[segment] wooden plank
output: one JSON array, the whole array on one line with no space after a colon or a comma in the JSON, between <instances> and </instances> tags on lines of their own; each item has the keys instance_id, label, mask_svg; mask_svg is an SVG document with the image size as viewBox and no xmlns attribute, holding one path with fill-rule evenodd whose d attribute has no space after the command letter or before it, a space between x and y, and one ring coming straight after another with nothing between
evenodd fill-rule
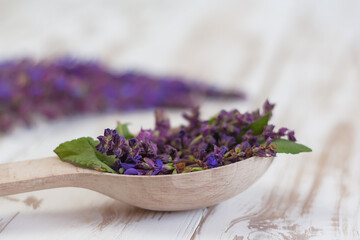
<instances>
[{"instance_id":1,"label":"wooden plank","mask_svg":"<svg viewBox=\"0 0 360 240\"><path fill-rule=\"evenodd\" d=\"M10 1L3 1L0 11L1 58L21 53L39 57L65 51L99 56L114 66L126 67L132 66L160 73L176 73L206 80L219 86L247 90L249 97L247 102L203 102L204 116L210 116L220 109L236 107L246 110L258 107L267 98L277 103L273 121L278 126L287 126L295 130L299 141L313 147L313 153L296 156L280 155L265 175L249 189L236 197L216 206L187 212L153 212L137 209L90 191L72 188L49 190L0 198L0 239L167 239L360 239L360 164L356 147L360 145L359 109L360 95L360 40L359 15L360 5L358 1L304 1L292 2L259 0L220 3L215 1L182 1L177 3L156 5L143 2L140 7L130 2L113 2L109 5L59 2L49 4L45 1L39 2L41 9L32 1L19 5ZM121 114L75 118L48 123L40 122L32 129L19 128L9 135L0 137L0 163L51 156L55 146L62 141L81 136L96 136L106 127L111 126L119 119L133 123L132 129L152 126L152 121L143 122L143 119L152 119L152 112ZM68 9L71 26L65 21L59 9ZM171 113L175 123L181 123L178 111ZM51 29L41 16L53 20ZM85 7L84 12L71 11ZM31 34L21 29L22 23Z\"/></svg>"}]
</instances>

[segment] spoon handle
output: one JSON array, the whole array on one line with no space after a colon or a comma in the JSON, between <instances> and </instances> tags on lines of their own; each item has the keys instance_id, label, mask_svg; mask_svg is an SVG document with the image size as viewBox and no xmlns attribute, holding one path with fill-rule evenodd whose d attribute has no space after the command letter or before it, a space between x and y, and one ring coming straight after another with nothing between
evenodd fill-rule
<instances>
[{"instance_id":1,"label":"spoon handle","mask_svg":"<svg viewBox=\"0 0 360 240\"><path fill-rule=\"evenodd\" d=\"M57 157L46 158L12 163L0 164L0 196L8 195L39 190L53 188L71 186L76 186L76 180L79 176L78 172L83 172L82 170L68 163L60 161Z\"/></svg>"}]
</instances>

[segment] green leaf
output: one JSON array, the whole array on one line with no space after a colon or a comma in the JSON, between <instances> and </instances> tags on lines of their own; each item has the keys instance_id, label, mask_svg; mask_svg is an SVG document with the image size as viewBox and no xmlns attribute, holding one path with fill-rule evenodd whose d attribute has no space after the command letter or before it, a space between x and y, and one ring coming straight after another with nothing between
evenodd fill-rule
<instances>
[{"instance_id":1,"label":"green leaf","mask_svg":"<svg viewBox=\"0 0 360 240\"><path fill-rule=\"evenodd\" d=\"M123 136L127 139L135 138L133 137L135 136L131 133L130 132L128 128L129 123L121 124L119 121L117 124L116 130L118 131L119 135Z\"/></svg>"},{"instance_id":2,"label":"green leaf","mask_svg":"<svg viewBox=\"0 0 360 240\"><path fill-rule=\"evenodd\" d=\"M93 169L104 172L117 173L109 166L113 165L116 159L112 156L108 156L97 151L95 147L99 142L94 140L90 137L83 137L71 141L65 142L59 145L54 151L59 157L63 161L73 163L73 164Z\"/></svg>"},{"instance_id":3,"label":"green leaf","mask_svg":"<svg viewBox=\"0 0 360 240\"><path fill-rule=\"evenodd\" d=\"M193 166L192 171L201 171L204 169L201 167L194 167Z\"/></svg>"},{"instance_id":4,"label":"green leaf","mask_svg":"<svg viewBox=\"0 0 360 240\"><path fill-rule=\"evenodd\" d=\"M199 143L197 142L201 142L199 141L203 139L203 135L201 134L199 135L193 139L190 143L190 146Z\"/></svg>"},{"instance_id":5,"label":"green leaf","mask_svg":"<svg viewBox=\"0 0 360 240\"><path fill-rule=\"evenodd\" d=\"M247 130L251 130L253 131L253 135L256 136L262 134L265 126L269 125L268 124L269 118L270 120L271 113L269 113L264 116L250 124L247 128Z\"/></svg>"},{"instance_id":6,"label":"green leaf","mask_svg":"<svg viewBox=\"0 0 360 240\"><path fill-rule=\"evenodd\" d=\"M209 119L208 123L211 124L215 122L216 118L217 117L213 117Z\"/></svg>"},{"instance_id":7,"label":"green leaf","mask_svg":"<svg viewBox=\"0 0 360 240\"><path fill-rule=\"evenodd\" d=\"M271 144L271 145L275 145L277 148L276 147L276 152L281 153L297 154L303 152L310 152L313 150L308 147L304 145L290 141L291 140L281 139L275 139Z\"/></svg>"},{"instance_id":8,"label":"green leaf","mask_svg":"<svg viewBox=\"0 0 360 240\"><path fill-rule=\"evenodd\" d=\"M115 156L109 156L105 154L100 153L100 152L95 149L96 145L100 144L98 143L100 142L89 137L89 142L93 147L96 155L98 159L105 163L105 164L109 166L113 166L116 160Z\"/></svg>"},{"instance_id":9,"label":"green leaf","mask_svg":"<svg viewBox=\"0 0 360 240\"><path fill-rule=\"evenodd\" d=\"M245 128L239 136L237 136L236 141L238 143L242 142L242 138L248 130L252 130L254 136L257 136L263 133L264 129L264 127L268 125L268 122L270 118L271 114L272 113L269 113L264 116L250 124L249 126Z\"/></svg>"}]
</instances>

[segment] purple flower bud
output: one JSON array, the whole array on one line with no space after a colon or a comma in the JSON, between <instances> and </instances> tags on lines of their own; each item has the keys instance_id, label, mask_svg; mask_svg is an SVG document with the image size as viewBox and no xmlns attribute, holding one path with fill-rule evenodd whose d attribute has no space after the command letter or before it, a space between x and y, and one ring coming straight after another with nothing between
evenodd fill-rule
<instances>
[{"instance_id":1,"label":"purple flower bud","mask_svg":"<svg viewBox=\"0 0 360 240\"><path fill-rule=\"evenodd\" d=\"M161 136L165 136L168 132L170 129L170 122L164 111L165 110L159 109L158 108L155 112L155 118L156 122L155 126L155 130L159 131L159 133Z\"/></svg>"},{"instance_id":2,"label":"purple flower bud","mask_svg":"<svg viewBox=\"0 0 360 240\"><path fill-rule=\"evenodd\" d=\"M136 166L136 164L134 163L121 163L121 167L126 170L129 169L137 167Z\"/></svg>"},{"instance_id":3,"label":"purple flower bud","mask_svg":"<svg viewBox=\"0 0 360 240\"><path fill-rule=\"evenodd\" d=\"M270 138L267 138L265 143L266 147L269 147L273 141L273 138L269 137Z\"/></svg>"},{"instance_id":4,"label":"purple flower bud","mask_svg":"<svg viewBox=\"0 0 360 240\"><path fill-rule=\"evenodd\" d=\"M106 150L104 149L106 148L100 145L97 145L96 147L97 151L98 151L103 154L103 152L104 154Z\"/></svg>"},{"instance_id":5,"label":"purple flower bud","mask_svg":"<svg viewBox=\"0 0 360 240\"><path fill-rule=\"evenodd\" d=\"M118 135L118 131L116 129L112 129L114 130L111 130L111 135L114 136Z\"/></svg>"},{"instance_id":6,"label":"purple flower bud","mask_svg":"<svg viewBox=\"0 0 360 240\"><path fill-rule=\"evenodd\" d=\"M135 146L137 142L136 138L133 138L128 140L129 142L129 146L131 147Z\"/></svg>"},{"instance_id":7,"label":"purple flower bud","mask_svg":"<svg viewBox=\"0 0 360 240\"><path fill-rule=\"evenodd\" d=\"M0 63L0 104L4 112L10 113L11 118L10 122L5 115L0 113L0 131L9 130L11 126L21 123L29 124L31 119L35 116L43 116L49 119L87 113L93 113L161 107L193 107L196 99L192 96L207 97L243 98L243 94L230 91L221 91L207 85L185 81L181 78L171 77L156 77L132 71L120 73L112 72L99 62L79 61L74 58L64 57L59 59L42 61L37 63L30 59L8 60ZM160 119L158 126L161 130L162 135L169 125L166 119ZM103 134L107 137L110 134Z\"/></svg>"},{"instance_id":8,"label":"purple flower bud","mask_svg":"<svg viewBox=\"0 0 360 240\"><path fill-rule=\"evenodd\" d=\"M154 137L154 132L151 130L145 130L141 129L140 133L136 136L136 139L139 140L144 140L153 141Z\"/></svg>"},{"instance_id":9,"label":"purple flower bud","mask_svg":"<svg viewBox=\"0 0 360 240\"><path fill-rule=\"evenodd\" d=\"M251 147L252 146L248 143L250 142L245 141L240 144L242 150L244 150Z\"/></svg>"},{"instance_id":10,"label":"purple flower bud","mask_svg":"<svg viewBox=\"0 0 360 240\"><path fill-rule=\"evenodd\" d=\"M151 174L153 175L157 175L161 170L163 166L163 163L161 159L156 159L156 163L157 169Z\"/></svg>"},{"instance_id":11,"label":"purple flower bud","mask_svg":"<svg viewBox=\"0 0 360 240\"><path fill-rule=\"evenodd\" d=\"M191 111L191 114L184 113L183 116L185 119L189 121L190 127L191 128L193 128L199 126L200 121L199 116L200 116L199 107L197 106L198 107L193 107Z\"/></svg>"},{"instance_id":12,"label":"purple flower bud","mask_svg":"<svg viewBox=\"0 0 360 240\"><path fill-rule=\"evenodd\" d=\"M107 138L104 136L98 136L97 138L101 144L106 144L107 142Z\"/></svg>"},{"instance_id":13,"label":"purple flower bud","mask_svg":"<svg viewBox=\"0 0 360 240\"><path fill-rule=\"evenodd\" d=\"M224 133L223 135L222 133L220 144L221 144L228 147L232 147L232 146L236 145L236 141L234 137L233 136L229 136Z\"/></svg>"},{"instance_id":14,"label":"purple flower bud","mask_svg":"<svg viewBox=\"0 0 360 240\"><path fill-rule=\"evenodd\" d=\"M148 158L144 158L144 160L150 167L154 169L156 167L154 162L153 159Z\"/></svg>"},{"instance_id":15,"label":"purple flower bud","mask_svg":"<svg viewBox=\"0 0 360 240\"><path fill-rule=\"evenodd\" d=\"M133 168L128 168L130 169L125 170L124 175L140 175L139 171Z\"/></svg>"},{"instance_id":16,"label":"purple flower bud","mask_svg":"<svg viewBox=\"0 0 360 240\"><path fill-rule=\"evenodd\" d=\"M265 113L267 113L273 110L273 109L275 105L276 104L272 104L267 100L266 100L263 106L263 109Z\"/></svg>"},{"instance_id":17,"label":"purple flower bud","mask_svg":"<svg viewBox=\"0 0 360 240\"><path fill-rule=\"evenodd\" d=\"M259 110L249 113L241 114L238 110L227 111L223 110L211 121L200 121L199 116L198 107L194 109L192 115L184 115L189 122L187 126L180 126L180 130L172 131L168 119L162 111L158 110L156 114L157 116L156 131L142 129L135 138L127 140L118 134L116 130L105 129L104 136L98 136L99 144L95 147L99 152L114 156L117 160L113 167L114 170L128 174L153 175L170 174L175 170L176 173L182 173L218 167L249 158L255 156L263 157L276 156L276 148L271 144L273 141L282 137L286 134L290 140L295 141L294 132L290 131L286 128L280 128L276 133L274 125L268 125L264 126L262 134L255 136L249 125L263 117ZM267 103L265 105L266 111L273 108L273 104Z\"/></svg>"},{"instance_id":18,"label":"purple flower bud","mask_svg":"<svg viewBox=\"0 0 360 240\"><path fill-rule=\"evenodd\" d=\"M160 159L156 159L156 166L158 166L158 168L162 168L163 164L162 160Z\"/></svg>"},{"instance_id":19,"label":"purple flower bud","mask_svg":"<svg viewBox=\"0 0 360 240\"><path fill-rule=\"evenodd\" d=\"M216 156L212 156L208 157L206 161L207 165L211 168L215 168L218 167L218 163L215 157Z\"/></svg>"},{"instance_id":20,"label":"purple flower bud","mask_svg":"<svg viewBox=\"0 0 360 240\"><path fill-rule=\"evenodd\" d=\"M104 130L104 136L107 137L111 135L112 131L108 128Z\"/></svg>"},{"instance_id":21,"label":"purple flower bud","mask_svg":"<svg viewBox=\"0 0 360 240\"><path fill-rule=\"evenodd\" d=\"M221 156L225 154L228 150L228 148L224 146L223 146L220 152L219 151L219 155L221 155Z\"/></svg>"},{"instance_id":22,"label":"purple flower bud","mask_svg":"<svg viewBox=\"0 0 360 240\"><path fill-rule=\"evenodd\" d=\"M287 128L280 128L278 131L278 135L280 136L284 136L285 134L288 130Z\"/></svg>"},{"instance_id":23,"label":"purple flower bud","mask_svg":"<svg viewBox=\"0 0 360 240\"><path fill-rule=\"evenodd\" d=\"M184 136L185 136L186 133L182 128L179 132L179 136L180 138Z\"/></svg>"},{"instance_id":24,"label":"purple flower bud","mask_svg":"<svg viewBox=\"0 0 360 240\"><path fill-rule=\"evenodd\" d=\"M261 149L256 148L258 149L255 151L254 152L255 155L261 157L265 157L266 155L266 154L265 150Z\"/></svg>"},{"instance_id":25,"label":"purple flower bud","mask_svg":"<svg viewBox=\"0 0 360 240\"><path fill-rule=\"evenodd\" d=\"M295 136L294 135L294 131L289 131L287 135L288 135L288 139L291 141L295 142L296 140Z\"/></svg>"},{"instance_id":26,"label":"purple flower bud","mask_svg":"<svg viewBox=\"0 0 360 240\"><path fill-rule=\"evenodd\" d=\"M6 85L5 81L3 82L2 83L0 78L0 100L4 99L5 100L11 98L13 94L9 86L7 85ZM11 82L8 80L7 80L7 81Z\"/></svg>"}]
</instances>

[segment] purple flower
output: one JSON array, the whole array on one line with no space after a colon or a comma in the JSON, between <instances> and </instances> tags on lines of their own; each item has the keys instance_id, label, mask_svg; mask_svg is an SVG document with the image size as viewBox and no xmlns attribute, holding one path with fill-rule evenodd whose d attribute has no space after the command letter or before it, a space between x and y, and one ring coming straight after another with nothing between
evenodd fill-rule
<instances>
[{"instance_id":1,"label":"purple flower","mask_svg":"<svg viewBox=\"0 0 360 240\"><path fill-rule=\"evenodd\" d=\"M69 57L64 57L59 59L36 62L30 59L7 60L0 63L0 132L10 131L11 127L20 123L30 124L36 115L52 119L79 114L109 112L160 107L193 107L198 97L244 98L243 94L231 91L221 91L207 85L185 81L178 77L158 77L132 71L119 73L111 71L102 64L94 61L82 61ZM168 128L166 119L159 119L158 126L162 135Z\"/></svg>"},{"instance_id":2,"label":"purple flower","mask_svg":"<svg viewBox=\"0 0 360 240\"><path fill-rule=\"evenodd\" d=\"M121 167L125 170L132 169L136 167L136 164L134 163L124 163L120 162Z\"/></svg>"},{"instance_id":3,"label":"purple flower","mask_svg":"<svg viewBox=\"0 0 360 240\"><path fill-rule=\"evenodd\" d=\"M280 128L278 131L278 135L280 136L284 136L285 134L288 130L287 128Z\"/></svg>"},{"instance_id":4,"label":"purple flower","mask_svg":"<svg viewBox=\"0 0 360 240\"><path fill-rule=\"evenodd\" d=\"M218 163L216 157L213 155L212 155L208 157L206 161L207 165L211 168L215 168L218 167Z\"/></svg>"},{"instance_id":5,"label":"purple flower","mask_svg":"<svg viewBox=\"0 0 360 240\"><path fill-rule=\"evenodd\" d=\"M136 136L136 139L139 140L153 141L154 137L154 133L153 131L149 129L150 130L145 130L141 129L140 133Z\"/></svg>"},{"instance_id":6,"label":"purple flower","mask_svg":"<svg viewBox=\"0 0 360 240\"><path fill-rule=\"evenodd\" d=\"M155 130L145 130L141 129L140 133L134 138L130 139L126 139L118 134L117 130L105 129L104 135L98 137L100 143L95 147L99 152L115 156L116 160L113 168L116 172L127 174L152 175L179 173L183 173L218 167L249 158L254 156L263 157L276 156L276 146L272 145L273 141L282 137L286 134L290 140L295 141L294 131L290 131L286 128L281 128L276 131L274 125L266 125L260 135L254 136L250 126L256 121L264 116L274 105L267 102L262 113L258 110L251 113L241 113L237 110L227 111L223 110L210 121L201 121L199 118L199 112L197 108L193 109L191 114L184 114L184 118L188 119L188 124L180 127L177 131L171 129L170 122L163 111L158 110L156 113L156 119Z\"/></svg>"},{"instance_id":7,"label":"purple flower","mask_svg":"<svg viewBox=\"0 0 360 240\"><path fill-rule=\"evenodd\" d=\"M270 137L266 139L265 146L268 147L269 147L272 142L273 142L273 138Z\"/></svg>"},{"instance_id":8,"label":"purple flower","mask_svg":"<svg viewBox=\"0 0 360 240\"><path fill-rule=\"evenodd\" d=\"M197 107L193 107L191 111L191 114L184 113L183 116L187 121L188 119L191 128L197 127L199 124L200 122L199 115L200 117L199 108L197 105Z\"/></svg>"},{"instance_id":9,"label":"purple flower","mask_svg":"<svg viewBox=\"0 0 360 240\"><path fill-rule=\"evenodd\" d=\"M241 151L245 151L247 149L251 148L251 146L248 141L244 141L242 142L235 147L235 150L238 149Z\"/></svg>"},{"instance_id":10,"label":"purple flower","mask_svg":"<svg viewBox=\"0 0 360 240\"><path fill-rule=\"evenodd\" d=\"M156 167L154 162L153 159L149 158L144 158L144 161L151 167L149 168L155 169Z\"/></svg>"},{"instance_id":11,"label":"purple flower","mask_svg":"<svg viewBox=\"0 0 360 240\"><path fill-rule=\"evenodd\" d=\"M153 175L157 175L161 170L163 166L163 163L161 159L156 159L156 163L157 169L151 174Z\"/></svg>"},{"instance_id":12,"label":"purple flower","mask_svg":"<svg viewBox=\"0 0 360 240\"><path fill-rule=\"evenodd\" d=\"M11 98L13 94L11 89L5 82L7 81L1 82L1 78L0 80L0 100L2 99L6 99L4 100Z\"/></svg>"},{"instance_id":13,"label":"purple flower","mask_svg":"<svg viewBox=\"0 0 360 240\"><path fill-rule=\"evenodd\" d=\"M248 130L242 137L242 140L248 142L252 145L254 145L258 140L258 136L254 136L253 133L253 131L252 130Z\"/></svg>"},{"instance_id":14,"label":"purple flower","mask_svg":"<svg viewBox=\"0 0 360 240\"><path fill-rule=\"evenodd\" d=\"M295 136L294 135L294 131L292 131L288 132L287 136L288 134L288 139L291 141L295 142L296 140Z\"/></svg>"},{"instance_id":15,"label":"purple flower","mask_svg":"<svg viewBox=\"0 0 360 240\"><path fill-rule=\"evenodd\" d=\"M275 138L276 134L277 133L273 133L275 132L273 131L275 127L274 125L267 125L269 126L265 126L263 131L263 135L264 139L273 138Z\"/></svg>"},{"instance_id":16,"label":"purple flower","mask_svg":"<svg viewBox=\"0 0 360 240\"><path fill-rule=\"evenodd\" d=\"M127 169L124 173L124 175L140 175L139 171L133 168L131 168Z\"/></svg>"},{"instance_id":17,"label":"purple flower","mask_svg":"<svg viewBox=\"0 0 360 240\"><path fill-rule=\"evenodd\" d=\"M275 105L276 104L272 104L267 100L266 100L263 106L264 112L267 113L272 111Z\"/></svg>"},{"instance_id":18,"label":"purple flower","mask_svg":"<svg viewBox=\"0 0 360 240\"><path fill-rule=\"evenodd\" d=\"M155 112L155 121L156 119L155 130L157 130L159 132L160 136L164 136L167 135L167 134L170 129L170 122L167 116L165 115L164 110L158 109Z\"/></svg>"},{"instance_id":19,"label":"purple flower","mask_svg":"<svg viewBox=\"0 0 360 240\"><path fill-rule=\"evenodd\" d=\"M235 137L231 136L229 136L224 133L225 134L222 134L220 141L219 141L221 145L223 145L227 147L231 147L235 145L236 145L236 141Z\"/></svg>"}]
</instances>

